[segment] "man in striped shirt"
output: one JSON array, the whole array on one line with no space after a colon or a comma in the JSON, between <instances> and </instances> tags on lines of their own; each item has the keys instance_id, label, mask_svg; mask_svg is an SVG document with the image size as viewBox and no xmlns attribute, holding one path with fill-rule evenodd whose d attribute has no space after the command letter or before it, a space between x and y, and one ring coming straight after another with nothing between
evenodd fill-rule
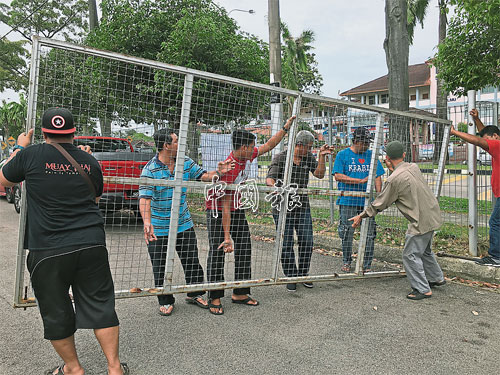
<instances>
[{"instance_id":1,"label":"man in striped shirt","mask_svg":"<svg viewBox=\"0 0 500 375\"><path fill-rule=\"evenodd\" d=\"M144 226L144 235L153 268L155 287L163 287L170 221L174 187L142 185L139 190L140 210ZM176 250L183 267L187 284L198 284L204 282L204 273L199 261L196 235L193 227L194 225L186 201L186 188L182 188L177 233ZM158 152L156 156L147 163L140 176L156 179L173 180L175 175L175 168L178 144L178 137L173 129L161 129L153 135ZM220 177L234 168L232 161L220 162L216 171L207 172L190 158L186 157L184 162L183 179L210 182L216 174ZM159 313L164 316L170 315L173 310L175 299L172 294L158 296L160 308ZM190 292L186 301L204 308L208 308L206 300L202 297L205 292Z\"/></svg>"}]
</instances>

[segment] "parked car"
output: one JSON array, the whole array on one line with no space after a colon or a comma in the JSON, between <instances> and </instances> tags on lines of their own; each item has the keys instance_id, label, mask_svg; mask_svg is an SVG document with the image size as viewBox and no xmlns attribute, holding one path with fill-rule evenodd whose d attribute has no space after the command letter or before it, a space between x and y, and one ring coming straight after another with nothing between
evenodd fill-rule
<instances>
[{"instance_id":1,"label":"parked car","mask_svg":"<svg viewBox=\"0 0 500 375\"><path fill-rule=\"evenodd\" d=\"M477 158L476 156L477 165L482 166L487 166L492 165L492 158L490 154L484 150L478 147L477 150ZM464 160L463 163L465 165L467 164L467 160Z\"/></svg>"},{"instance_id":2,"label":"parked car","mask_svg":"<svg viewBox=\"0 0 500 375\"><path fill-rule=\"evenodd\" d=\"M143 153L135 151L132 145L127 139L112 137L88 136L76 136L74 143L76 145L90 146L94 156L100 164L102 170L103 176L124 177L132 177L136 178L140 177L142 169L149 160L155 155L151 152ZM105 183L102 196L99 202L99 206L105 215L125 209L138 211L138 185L130 185L110 183Z\"/></svg>"},{"instance_id":3,"label":"parked car","mask_svg":"<svg viewBox=\"0 0 500 375\"><path fill-rule=\"evenodd\" d=\"M21 207L21 197L22 187L22 183L16 185L11 188L12 194L12 202L17 213L20 213Z\"/></svg>"},{"instance_id":4,"label":"parked car","mask_svg":"<svg viewBox=\"0 0 500 375\"><path fill-rule=\"evenodd\" d=\"M478 149L477 157L477 161L478 165L491 165L492 163L492 158L490 154L484 150L482 149Z\"/></svg>"},{"instance_id":5,"label":"parked car","mask_svg":"<svg viewBox=\"0 0 500 375\"><path fill-rule=\"evenodd\" d=\"M5 197L8 203L13 203L14 201L13 193L12 192L12 188L2 186L1 184L0 186L0 197L3 196ZM0 169L6 163L7 159L5 159L0 162Z\"/></svg>"}]
</instances>

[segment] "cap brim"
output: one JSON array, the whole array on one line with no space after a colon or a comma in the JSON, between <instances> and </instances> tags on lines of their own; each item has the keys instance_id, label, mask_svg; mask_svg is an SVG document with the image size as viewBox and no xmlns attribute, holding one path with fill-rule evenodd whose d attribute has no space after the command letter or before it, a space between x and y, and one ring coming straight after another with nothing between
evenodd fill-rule
<instances>
[{"instance_id":1,"label":"cap brim","mask_svg":"<svg viewBox=\"0 0 500 375\"><path fill-rule=\"evenodd\" d=\"M46 133L57 134L70 134L75 132L76 130L75 126L74 128L70 129L60 130L56 130L52 129L42 128L42 131Z\"/></svg>"}]
</instances>

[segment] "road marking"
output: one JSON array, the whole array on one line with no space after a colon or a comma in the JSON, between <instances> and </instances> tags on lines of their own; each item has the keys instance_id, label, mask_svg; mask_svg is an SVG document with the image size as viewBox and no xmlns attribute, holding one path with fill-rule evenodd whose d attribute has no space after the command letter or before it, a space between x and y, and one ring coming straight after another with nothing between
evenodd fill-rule
<instances>
[{"instance_id":1,"label":"road marking","mask_svg":"<svg viewBox=\"0 0 500 375\"><path fill-rule=\"evenodd\" d=\"M492 190L490 189L487 190L479 194L478 195L478 200L483 200L490 201L491 199Z\"/></svg>"},{"instance_id":2,"label":"road marking","mask_svg":"<svg viewBox=\"0 0 500 375\"><path fill-rule=\"evenodd\" d=\"M452 177L444 178L442 184L447 184L463 180L467 178L467 175L455 175ZM431 185L435 185L436 183L436 181L434 181L429 184Z\"/></svg>"}]
</instances>

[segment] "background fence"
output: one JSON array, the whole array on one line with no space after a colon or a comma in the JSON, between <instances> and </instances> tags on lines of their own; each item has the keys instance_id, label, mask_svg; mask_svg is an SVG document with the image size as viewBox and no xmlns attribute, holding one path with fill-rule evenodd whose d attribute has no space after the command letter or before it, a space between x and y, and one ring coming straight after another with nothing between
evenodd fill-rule
<instances>
[{"instance_id":1,"label":"background fence","mask_svg":"<svg viewBox=\"0 0 500 375\"><path fill-rule=\"evenodd\" d=\"M339 272L345 264L339 230L339 207L334 204L340 194L361 198L362 205L374 192L373 187L387 176L386 170L376 173L387 141L397 139L405 144L408 161L417 162L433 190L438 194L442 185L441 204L445 221L443 229L436 234L437 247L454 242L462 247L463 236L467 236L467 224L456 193L465 189L454 171L463 169L456 157L454 144L447 161L449 121L440 120L427 113L401 113L382 108L322 97L250 82L46 39L34 38L27 127L35 127L35 142L41 142L40 116L48 107L61 106L72 110L77 126L76 143L90 145L103 170L106 185L100 206L106 217L107 243L117 296L127 297L296 282L399 275L401 271L398 266L376 261L369 265L352 262L352 268L344 273ZM258 156L226 191L239 190L248 205L246 212L252 251L251 257L237 252L216 257L210 249L209 227L212 213L206 210L207 182L182 180L185 155L208 171L215 170L218 162L226 159L232 150L231 133L238 128L254 133L257 148L264 146L271 136L273 102L280 96L283 103L284 117L298 116L289 133L277 147L278 151L287 150L280 168L283 175L283 187L288 187L297 170L294 163L308 169L309 181L307 190L283 189L283 208L297 197L306 206L305 195L309 196L311 222L300 215L296 229L301 243L309 241L304 235L312 227L314 245L309 272L284 273L282 257L287 217L293 217L292 211L282 209L273 218L272 211L273 194L279 186L266 186L272 159L270 153ZM165 274L155 282L150 262L151 250L146 246L139 212L139 186L150 187L158 194L172 194L170 229L163 256ZM352 132L359 127L369 128L374 137L367 158L359 156L355 164L366 172L369 186L350 184L351 192L341 191L332 172L337 155L326 156L324 177L316 163L308 164L294 158L298 149L319 160L321 147L324 143L334 146L336 155L352 145ZM394 207L376 217L377 229L375 234L365 219L361 230L354 234L353 245L344 244L344 250L359 250L359 258L364 258L365 245L374 235L377 246L402 246L407 223ZM152 134L162 128L174 128L179 137L176 163L170 179L140 178L145 165L156 155ZM198 248L197 257L175 250L179 216L187 205L193 219ZM25 269L25 250L23 244L25 213L22 209L16 284L16 306L33 305ZM308 130L316 137L311 144L295 144L299 130ZM233 218L234 239L246 231L245 220ZM308 116L311 108L321 108L327 115L312 122ZM226 279L214 278L215 270L223 271ZM199 263L203 270L201 280L194 270ZM304 256L299 246L297 258ZM461 168L450 167L452 162Z\"/></svg>"}]
</instances>

